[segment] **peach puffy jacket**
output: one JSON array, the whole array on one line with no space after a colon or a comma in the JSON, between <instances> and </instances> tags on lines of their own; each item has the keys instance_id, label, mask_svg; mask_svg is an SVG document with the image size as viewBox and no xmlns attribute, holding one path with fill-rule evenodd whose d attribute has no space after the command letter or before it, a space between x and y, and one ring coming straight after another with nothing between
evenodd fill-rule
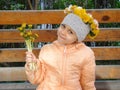
<instances>
[{"instance_id":1,"label":"peach puffy jacket","mask_svg":"<svg viewBox=\"0 0 120 90\"><path fill-rule=\"evenodd\" d=\"M38 85L37 90L96 90L95 85L94 87L95 75L95 59L93 51L83 43L77 43L77 44L73 46L71 45L67 46L63 46L61 45L56 41L55 41L51 44L45 45L41 50L39 56L38 64L39 66L38 70L34 72L25 70L27 71L26 72L28 79L32 84L36 84Z\"/></svg>"}]
</instances>

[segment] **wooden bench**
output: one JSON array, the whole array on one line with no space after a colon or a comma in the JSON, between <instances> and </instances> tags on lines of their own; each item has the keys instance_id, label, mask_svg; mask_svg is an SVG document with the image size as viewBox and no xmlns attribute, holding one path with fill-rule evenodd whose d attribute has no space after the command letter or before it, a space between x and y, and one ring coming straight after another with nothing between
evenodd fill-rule
<instances>
[{"instance_id":1,"label":"wooden bench","mask_svg":"<svg viewBox=\"0 0 120 90\"><path fill-rule=\"evenodd\" d=\"M4 11L0 11L0 25L19 25L23 23L34 24L60 24L65 15L63 12L63 10L56 10L40 11L36 10L34 11L30 10L22 11L6 11L2 10ZM32 85L27 81L25 73L24 68L23 66L18 67L14 66L10 67L0 67L0 90L6 89L7 90L35 90L35 87L37 86ZM96 86L97 90L120 90L120 65L104 65L100 64L102 65L97 65L96 70ZM96 18L99 22L100 23L120 23L120 9L95 9L91 10L87 10L87 12L91 13L95 19ZM115 61L120 60L120 47L110 46L102 46L98 47L92 47L93 51L95 52L96 60L97 61L102 61L100 60L109 61L113 60ZM19 48L19 45L18 48L0 48L0 63L9 62L25 62L25 53L26 49L24 48ZM96 39L92 40L91 40L87 38L86 37L85 42L106 41L120 41L120 28L114 28L108 27L110 28L101 28L101 29L100 33ZM0 29L0 43L22 43L24 42L23 38L19 35L19 31L18 31L15 29ZM54 41L57 37L56 33L57 29L52 30L54 29L49 30L49 29L42 30L34 29L33 31L39 34L39 38L34 42L50 42ZM40 49L36 48L35 47L34 52L37 56Z\"/></svg>"}]
</instances>

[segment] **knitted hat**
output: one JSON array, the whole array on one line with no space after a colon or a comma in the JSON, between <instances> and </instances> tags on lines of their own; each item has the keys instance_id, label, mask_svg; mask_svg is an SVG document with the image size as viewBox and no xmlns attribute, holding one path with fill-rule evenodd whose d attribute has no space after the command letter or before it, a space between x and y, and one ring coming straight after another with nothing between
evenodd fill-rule
<instances>
[{"instance_id":1,"label":"knitted hat","mask_svg":"<svg viewBox=\"0 0 120 90\"><path fill-rule=\"evenodd\" d=\"M86 37L87 36L92 39L93 39L98 35L99 31L98 25L99 27L97 20L94 19L91 14L87 13L86 10L79 6L74 5L70 5L67 9L66 7L64 11L67 15L64 19L61 24L65 24L68 25L75 31L78 38L79 43L80 42L83 41Z\"/></svg>"},{"instance_id":2,"label":"knitted hat","mask_svg":"<svg viewBox=\"0 0 120 90\"><path fill-rule=\"evenodd\" d=\"M68 25L75 31L78 38L78 40L79 42L84 40L87 35L90 31L90 29L89 25L84 23L81 18L76 15L72 13L71 13L67 15L64 19L61 24L65 24Z\"/></svg>"}]
</instances>

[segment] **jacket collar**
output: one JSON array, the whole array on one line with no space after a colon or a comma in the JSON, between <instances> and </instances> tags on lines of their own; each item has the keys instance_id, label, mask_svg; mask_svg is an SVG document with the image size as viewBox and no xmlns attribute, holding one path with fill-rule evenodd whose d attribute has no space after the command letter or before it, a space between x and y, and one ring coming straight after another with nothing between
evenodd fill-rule
<instances>
[{"instance_id":1,"label":"jacket collar","mask_svg":"<svg viewBox=\"0 0 120 90\"><path fill-rule=\"evenodd\" d=\"M68 45L64 45L60 44L57 40L53 42L53 46L54 44L58 49L63 50L66 48L68 50L75 50L79 48L85 44L83 42L79 42L74 44Z\"/></svg>"}]
</instances>

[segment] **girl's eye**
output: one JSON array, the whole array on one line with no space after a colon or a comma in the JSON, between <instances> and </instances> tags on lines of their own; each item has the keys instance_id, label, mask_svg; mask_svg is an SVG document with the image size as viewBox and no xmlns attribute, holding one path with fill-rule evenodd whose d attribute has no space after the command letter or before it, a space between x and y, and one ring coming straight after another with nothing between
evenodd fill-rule
<instances>
[{"instance_id":1,"label":"girl's eye","mask_svg":"<svg viewBox=\"0 0 120 90\"><path fill-rule=\"evenodd\" d=\"M62 29L63 28L65 28L67 27L63 24L61 24Z\"/></svg>"},{"instance_id":2,"label":"girl's eye","mask_svg":"<svg viewBox=\"0 0 120 90\"><path fill-rule=\"evenodd\" d=\"M74 33L70 30L67 31L71 34L72 34Z\"/></svg>"}]
</instances>

